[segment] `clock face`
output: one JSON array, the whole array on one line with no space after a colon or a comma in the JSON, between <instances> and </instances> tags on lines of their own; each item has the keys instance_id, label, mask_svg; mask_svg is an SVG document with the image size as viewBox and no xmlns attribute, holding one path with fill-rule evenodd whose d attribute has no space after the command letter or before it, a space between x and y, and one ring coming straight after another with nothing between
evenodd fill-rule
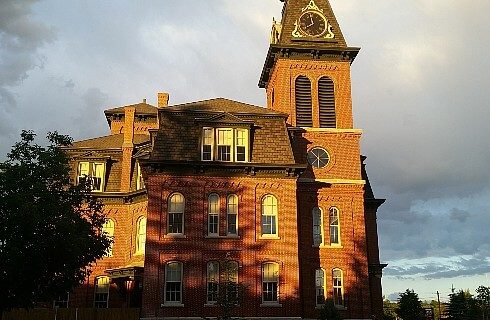
<instances>
[{"instance_id":1,"label":"clock face","mask_svg":"<svg viewBox=\"0 0 490 320\"><path fill-rule=\"evenodd\" d=\"M322 168L326 166L329 163L330 157L326 150L322 149L324 148L315 147L310 150L307 155L308 163L314 168Z\"/></svg>"},{"instance_id":2,"label":"clock face","mask_svg":"<svg viewBox=\"0 0 490 320\"><path fill-rule=\"evenodd\" d=\"M299 26L301 31L306 34L310 36L319 36L323 34L326 30L327 26L327 21L323 16L316 12L310 11L306 11L308 12L303 13L299 19Z\"/></svg>"}]
</instances>

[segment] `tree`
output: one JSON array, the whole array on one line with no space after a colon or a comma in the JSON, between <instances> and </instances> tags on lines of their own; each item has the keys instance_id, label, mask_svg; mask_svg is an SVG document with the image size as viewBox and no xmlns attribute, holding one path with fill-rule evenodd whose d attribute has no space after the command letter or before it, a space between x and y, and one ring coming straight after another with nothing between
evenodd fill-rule
<instances>
[{"instance_id":1,"label":"tree","mask_svg":"<svg viewBox=\"0 0 490 320\"><path fill-rule=\"evenodd\" d=\"M70 172L69 159L63 148L71 144L71 138L55 133L49 133L47 137L50 144L46 148L34 143L35 134L30 131L22 131L21 140L14 145L5 162L0 163L0 311L18 307L28 308L33 306L36 301L50 301L59 296L63 295L85 279L89 272L88 266L103 256L112 241L100 231L105 221L101 205L91 194L88 182L75 186L70 184Z\"/></svg>"},{"instance_id":2,"label":"tree","mask_svg":"<svg viewBox=\"0 0 490 320\"><path fill-rule=\"evenodd\" d=\"M476 298L477 304L480 310L482 320L488 320L490 317L490 287L480 286L476 289L477 294Z\"/></svg>"},{"instance_id":3,"label":"tree","mask_svg":"<svg viewBox=\"0 0 490 320\"><path fill-rule=\"evenodd\" d=\"M342 318L339 312L336 307L335 308L334 301L331 299L326 299L323 308L321 309L319 319L322 320L341 320Z\"/></svg>"},{"instance_id":4,"label":"tree","mask_svg":"<svg viewBox=\"0 0 490 320\"><path fill-rule=\"evenodd\" d=\"M468 289L465 291L461 290L456 293L450 294L450 299L448 311L450 319L459 320L478 319L478 309L476 300L471 294Z\"/></svg>"},{"instance_id":5,"label":"tree","mask_svg":"<svg viewBox=\"0 0 490 320\"><path fill-rule=\"evenodd\" d=\"M383 320L395 320L396 318L396 303L389 301L391 300L385 299L383 301Z\"/></svg>"},{"instance_id":6,"label":"tree","mask_svg":"<svg viewBox=\"0 0 490 320\"><path fill-rule=\"evenodd\" d=\"M425 320L424 311L421 302L419 299L417 294L412 290L407 289L405 292L400 294L398 299L396 312L398 316L405 320Z\"/></svg>"}]
</instances>

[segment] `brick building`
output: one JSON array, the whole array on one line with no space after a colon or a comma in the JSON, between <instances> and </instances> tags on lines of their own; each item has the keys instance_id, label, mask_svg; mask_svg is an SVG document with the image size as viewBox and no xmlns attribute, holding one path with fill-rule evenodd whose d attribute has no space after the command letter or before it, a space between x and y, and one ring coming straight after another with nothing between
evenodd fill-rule
<instances>
[{"instance_id":1,"label":"brick building","mask_svg":"<svg viewBox=\"0 0 490 320\"><path fill-rule=\"evenodd\" d=\"M289 0L284 3L281 22L273 22L271 42L258 85L266 90L267 108L220 98L169 106L167 94L158 94L158 108L143 103L105 111L111 132L110 136L76 142L70 150L73 155L74 170L80 178L91 177L109 218L105 228L115 241L111 252L96 265L86 285L72 293L75 305L114 306L141 306L144 318L187 318L219 315L222 299L233 300L230 314L258 318L316 318L325 299L330 299L346 319L382 319L381 273L384 266L379 260L376 212L384 200L375 198L368 180L360 151L361 130L353 126L350 67L360 49L347 46L328 0Z\"/></svg>"}]
</instances>

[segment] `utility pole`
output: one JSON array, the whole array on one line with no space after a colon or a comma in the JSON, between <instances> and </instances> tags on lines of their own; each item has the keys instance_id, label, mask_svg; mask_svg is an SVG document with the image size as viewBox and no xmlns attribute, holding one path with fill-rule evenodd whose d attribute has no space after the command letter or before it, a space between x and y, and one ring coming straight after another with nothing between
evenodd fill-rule
<instances>
[{"instance_id":1,"label":"utility pole","mask_svg":"<svg viewBox=\"0 0 490 320\"><path fill-rule=\"evenodd\" d=\"M438 312L439 310L438 315L439 315L438 320L442 319L441 318L441 311L440 296L439 291L435 291L437 292L438 308Z\"/></svg>"}]
</instances>

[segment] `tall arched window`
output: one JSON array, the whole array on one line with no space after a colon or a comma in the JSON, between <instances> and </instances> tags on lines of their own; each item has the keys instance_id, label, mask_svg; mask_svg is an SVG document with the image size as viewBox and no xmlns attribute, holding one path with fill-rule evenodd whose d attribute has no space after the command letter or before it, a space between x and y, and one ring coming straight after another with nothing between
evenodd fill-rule
<instances>
[{"instance_id":1,"label":"tall arched window","mask_svg":"<svg viewBox=\"0 0 490 320\"><path fill-rule=\"evenodd\" d=\"M326 295L325 293L326 289L325 282L325 273L323 269L319 268L320 269L316 269L315 274L316 301L316 305L323 305L325 302Z\"/></svg>"},{"instance_id":2,"label":"tall arched window","mask_svg":"<svg viewBox=\"0 0 490 320\"><path fill-rule=\"evenodd\" d=\"M296 126L301 127L313 127L312 114L312 103L311 86L311 82L308 77L304 76L298 76L295 81L295 90L296 112Z\"/></svg>"},{"instance_id":3,"label":"tall arched window","mask_svg":"<svg viewBox=\"0 0 490 320\"><path fill-rule=\"evenodd\" d=\"M227 234L230 235L238 235L238 196L234 194L232 194L227 197Z\"/></svg>"},{"instance_id":4,"label":"tall arched window","mask_svg":"<svg viewBox=\"0 0 490 320\"><path fill-rule=\"evenodd\" d=\"M219 262L217 261L211 261L207 263L207 303L209 304L213 304L217 302L218 301L219 279Z\"/></svg>"},{"instance_id":5,"label":"tall arched window","mask_svg":"<svg viewBox=\"0 0 490 320\"><path fill-rule=\"evenodd\" d=\"M331 207L329 210L329 214L330 236L330 244L333 245L340 245L340 228L339 213L339 209L335 207Z\"/></svg>"},{"instance_id":6,"label":"tall arched window","mask_svg":"<svg viewBox=\"0 0 490 320\"><path fill-rule=\"evenodd\" d=\"M323 229L323 212L321 208L317 207L316 207L312 209L313 221L313 245L315 246L319 246L323 245L324 240Z\"/></svg>"},{"instance_id":7,"label":"tall arched window","mask_svg":"<svg viewBox=\"0 0 490 320\"><path fill-rule=\"evenodd\" d=\"M332 269L333 294L334 305L339 306L343 306L344 304L344 296L343 277L343 273L341 269Z\"/></svg>"},{"instance_id":8,"label":"tall arched window","mask_svg":"<svg viewBox=\"0 0 490 320\"><path fill-rule=\"evenodd\" d=\"M146 217L142 216L143 217L139 217L136 223L136 248L135 253L138 254L144 254L145 250L146 236L146 224L147 220Z\"/></svg>"},{"instance_id":9,"label":"tall arched window","mask_svg":"<svg viewBox=\"0 0 490 320\"><path fill-rule=\"evenodd\" d=\"M168 202L168 234L184 234L184 217L185 199L183 195L179 193L174 193L169 197Z\"/></svg>"},{"instance_id":10,"label":"tall arched window","mask_svg":"<svg viewBox=\"0 0 490 320\"><path fill-rule=\"evenodd\" d=\"M106 234L107 237L111 239L111 243L105 254L106 257L112 257L113 255L114 235L115 228L115 224L113 220L111 219L107 219L104 224L102 228L102 232Z\"/></svg>"},{"instance_id":11,"label":"tall arched window","mask_svg":"<svg viewBox=\"0 0 490 320\"><path fill-rule=\"evenodd\" d=\"M318 88L319 110L319 120L321 128L336 128L336 122L335 101L334 84L332 80L328 77L323 77L319 79Z\"/></svg>"},{"instance_id":12,"label":"tall arched window","mask_svg":"<svg viewBox=\"0 0 490 320\"><path fill-rule=\"evenodd\" d=\"M182 263L178 262L168 262L165 267L165 304L182 304L182 278L183 268Z\"/></svg>"},{"instance_id":13,"label":"tall arched window","mask_svg":"<svg viewBox=\"0 0 490 320\"><path fill-rule=\"evenodd\" d=\"M277 225L277 216L278 212L277 203L277 198L272 195L267 195L262 198L262 225L261 232L262 236L278 236Z\"/></svg>"},{"instance_id":14,"label":"tall arched window","mask_svg":"<svg viewBox=\"0 0 490 320\"><path fill-rule=\"evenodd\" d=\"M238 270L239 266L237 261L228 261L224 263L223 278L225 282L226 292L226 299L230 304L234 305L238 304Z\"/></svg>"},{"instance_id":15,"label":"tall arched window","mask_svg":"<svg viewBox=\"0 0 490 320\"><path fill-rule=\"evenodd\" d=\"M103 276L95 278L94 299L94 307L97 308L107 308L108 306L109 295L110 283L110 278L105 276Z\"/></svg>"},{"instance_id":16,"label":"tall arched window","mask_svg":"<svg viewBox=\"0 0 490 320\"><path fill-rule=\"evenodd\" d=\"M216 194L210 194L208 198L208 235L213 236L218 236L219 234L219 196Z\"/></svg>"},{"instance_id":17,"label":"tall arched window","mask_svg":"<svg viewBox=\"0 0 490 320\"><path fill-rule=\"evenodd\" d=\"M279 281L279 264L271 262L267 262L262 265L262 302L267 303L276 303L280 300L278 298L279 296L279 287L278 289Z\"/></svg>"}]
</instances>

